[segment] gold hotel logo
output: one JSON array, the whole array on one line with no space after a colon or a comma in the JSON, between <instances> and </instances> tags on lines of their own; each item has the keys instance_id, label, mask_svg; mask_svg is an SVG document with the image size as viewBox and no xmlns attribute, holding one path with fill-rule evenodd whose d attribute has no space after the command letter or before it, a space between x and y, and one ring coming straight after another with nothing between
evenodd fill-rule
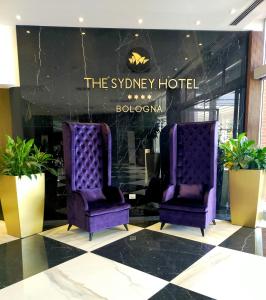
<instances>
[{"instance_id":1,"label":"gold hotel logo","mask_svg":"<svg viewBox=\"0 0 266 300\"><path fill-rule=\"evenodd\" d=\"M145 48L140 47L136 47L132 49L131 49L128 54L127 57L127 65L130 70L135 73L139 73L148 72L150 69L151 63L151 59L149 53Z\"/></svg>"},{"instance_id":2,"label":"gold hotel logo","mask_svg":"<svg viewBox=\"0 0 266 300\"><path fill-rule=\"evenodd\" d=\"M146 64L149 60L149 58L144 57L146 56L141 56L140 54L136 52L132 52L132 56L128 58L130 64L136 64L134 65L142 64Z\"/></svg>"}]
</instances>

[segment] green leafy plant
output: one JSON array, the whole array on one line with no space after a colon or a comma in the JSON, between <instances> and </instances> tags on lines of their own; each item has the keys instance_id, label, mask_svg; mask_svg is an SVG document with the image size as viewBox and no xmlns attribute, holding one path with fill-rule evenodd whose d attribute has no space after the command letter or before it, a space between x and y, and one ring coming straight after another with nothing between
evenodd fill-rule
<instances>
[{"instance_id":1,"label":"green leafy plant","mask_svg":"<svg viewBox=\"0 0 266 300\"><path fill-rule=\"evenodd\" d=\"M14 140L9 136L7 136L7 143L4 151L0 153L0 173L4 175L15 176L20 176L27 175L30 179L32 175L36 177L36 174L41 173L47 171L51 173L56 176L57 172L52 168L49 167L49 165L53 160L53 155L42 152L40 150L34 143L34 139L24 140L18 137Z\"/></svg>"},{"instance_id":2,"label":"green leafy plant","mask_svg":"<svg viewBox=\"0 0 266 300\"><path fill-rule=\"evenodd\" d=\"M252 161L250 162L249 167L251 169L261 169L265 170L266 168L266 147L262 148L255 149L255 151L253 153Z\"/></svg>"},{"instance_id":3,"label":"green leafy plant","mask_svg":"<svg viewBox=\"0 0 266 300\"><path fill-rule=\"evenodd\" d=\"M248 139L245 133L240 133L236 139L232 138L220 145L221 150L222 148L223 153L222 157L225 167L235 170L244 169L257 169L262 170L266 169L266 147L262 148L257 148L254 141Z\"/></svg>"}]
</instances>

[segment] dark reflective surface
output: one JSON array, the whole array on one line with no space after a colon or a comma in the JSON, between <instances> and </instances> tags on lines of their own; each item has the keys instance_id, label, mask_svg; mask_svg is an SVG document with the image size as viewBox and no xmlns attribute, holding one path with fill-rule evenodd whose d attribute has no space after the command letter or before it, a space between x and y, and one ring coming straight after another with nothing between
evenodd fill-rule
<instances>
[{"instance_id":1,"label":"dark reflective surface","mask_svg":"<svg viewBox=\"0 0 266 300\"><path fill-rule=\"evenodd\" d=\"M144 229L144 230L103 247L92 252L97 254L116 261L163 279L170 281L208 252L215 247L214 246L164 234Z\"/></svg>"},{"instance_id":2,"label":"dark reflective surface","mask_svg":"<svg viewBox=\"0 0 266 300\"><path fill-rule=\"evenodd\" d=\"M242 130L245 104L247 45L248 39L248 32L175 31L157 30L90 29L68 28L34 27L18 26L17 31L21 87L12 89L13 130L15 134L27 138L34 137L38 145L44 150L54 154L57 159L56 168L60 171L58 178L46 175L46 188L45 219L66 219L66 193L62 154L62 121L105 122L111 127L113 143L113 185L119 185L126 196L130 193L136 194L136 200L130 200L133 207L131 214L135 216L158 215L154 203L158 202L156 195L146 191L152 177L159 177L159 131L167 124L177 122L220 120L220 136L222 140ZM195 78L199 89L176 89L172 90L144 89L140 91L129 89L86 89L85 76L127 78ZM150 60L150 69L144 73L132 72L127 65L128 54L130 50L141 46L148 52ZM136 105L142 102L151 105L160 105L163 110L159 113L152 112L144 113L116 113L116 105ZM146 97L146 101L128 99L129 94ZM151 95L151 99L147 101L147 95Z\"/></svg>"},{"instance_id":3,"label":"dark reflective surface","mask_svg":"<svg viewBox=\"0 0 266 300\"><path fill-rule=\"evenodd\" d=\"M39 273L57 265L67 261L87 252L84 251L54 240L40 235L36 235L26 238L17 240L0 245L0 288L3 288L7 286Z\"/></svg>"},{"instance_id":4,"label":"dark reflective surface","mask_svg":"<svg viewBox=\"0 0 266 300\"><path fill-rule=\"evenodd\" d=\"M262 256L266 256L266 229L264 228L255 228L257 229L252 228L242 227L223 242L218 246L220 246L231 249Z\"/></svg>"},{"instance_id":5,"label":"dark reflective surface","mask_svg":"<svg viewBox=\"0 0 266 300\"><path fill-rule=\"evenodd\" d=\"M149 299L152 300L175 300L179 299L186 300L211 300L212 298L199 294L189 290L172 284L168 284L166 287L161 290L156 294Z\"/></svg>"}]
</instances>

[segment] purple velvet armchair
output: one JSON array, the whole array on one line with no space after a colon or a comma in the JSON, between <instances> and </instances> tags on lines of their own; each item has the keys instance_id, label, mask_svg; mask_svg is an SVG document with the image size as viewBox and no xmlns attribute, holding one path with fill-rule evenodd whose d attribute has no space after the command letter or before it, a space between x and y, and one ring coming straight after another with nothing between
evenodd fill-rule
<instances>
[{"instance_id":1,"label":"purple velvet armchair","mask_svg":"<svg viewBox=\"0 0 266 300\"><path fill-rule=\"evenodd\" d=\"M94 232L107 228L123 224L128 231L129 213L130 204L125 203L123 195L119 188L111 186L111 133L109 128L106 124L86 123L63 123L64 162L68 191L67 210L69 226L68 230L74 225L89 232L89 239L91 240Z\"/></svg>"},{"instance_id":2,"label":"purple velvet armchair","mask_svg":"<svg viewBox=\"0 0 266 300\"><path fill-rule=\"evenodd\" d=\"M161 225L161 230L166 223L189 226L199 227L204 237L204 230L212 221L215 226L216 206L216 189L217 167L217 151L218 145L217 122L196 122L194 123L184 123L167 126L162 130L160 138L161 144L161 166L162 178L165 185L162 202L159 209Z\"/></svg>"}]
</instances>

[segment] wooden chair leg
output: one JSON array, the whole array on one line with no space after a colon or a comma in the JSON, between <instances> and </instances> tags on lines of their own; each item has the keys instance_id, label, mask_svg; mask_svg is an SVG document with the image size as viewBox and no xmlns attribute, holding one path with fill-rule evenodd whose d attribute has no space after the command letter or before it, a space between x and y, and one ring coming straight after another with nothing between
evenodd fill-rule
<instances>
[{"instance_id":1,"label":"wooden chair leg","mask_svg":"<svg viewBox=\"0 0 266 300\"><path fill-rule=\"evenodd\" d=\"M127 223L126 225L125 223L124 226L127 232L129 230L128 227Z\"/></svg>"},{"instance_id":2,"label":"wooden chair leg","mask_svg":"<svg viewBox=\"0 0 266 300\"><path fill-rule=\"evenodd\" d=\"M71 229L72 225L73 224L69 224L67 230L68 231Z\"/></svg>"},{"instance_id":3,"label":"wooden chair leg","mask_svg":"<svg viewBox=\"0 0 266 300\"><path fill-rule=\"evenodd\" d=\"M204 228L200 228L202 236L204 237Z\"/></svg>"},{"instance_id":4,"label":"wooden chair leg","mask_svg":"<svg viewBox=\"0 0 266 300\"><path fill-rule=\"evenodd\" d=\"M165 224L164 222L161 222L160 230L162 230Z\"/></svg>"}]
</instances>

